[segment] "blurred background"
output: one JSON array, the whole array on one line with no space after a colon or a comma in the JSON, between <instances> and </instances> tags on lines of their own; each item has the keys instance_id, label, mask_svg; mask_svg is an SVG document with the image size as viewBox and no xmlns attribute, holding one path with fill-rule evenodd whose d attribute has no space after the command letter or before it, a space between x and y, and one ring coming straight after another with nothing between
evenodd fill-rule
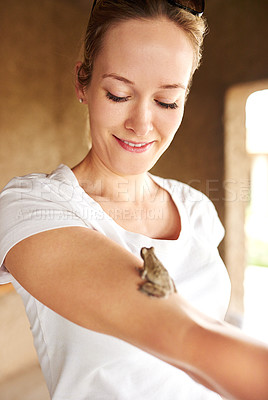
<instances>
[{"instance_id":1,"label":"blurred background","mask_svg":"<svg viewBox=\"0 0 268 400\"><path fill-rule=\"evenodd\" d=\"M182 125L171 146L151 172L180 180L202 191L213 201L226 230L226 235L220 249L232 282L232 296L227 320L241 327L245 332L268 343L268 229L268 26L267 22L268 0L207 0L205 14L208 20L210 31L206 38L203 62L195 76ZM0 191L13 176L36 172L49 172L62 163L73 166L85 156L88 150L88 138L85 108L78 103L74 90L74 66L79 57L82 35L85 29L90 8L89 0L10 0L1 3L0 24L1 28L0 121ZM10 285L2 285L0 289L0 400L45 400L49 398L38 364L33 345L29 326L21 300Z\"/></svg>"}]
</instances>

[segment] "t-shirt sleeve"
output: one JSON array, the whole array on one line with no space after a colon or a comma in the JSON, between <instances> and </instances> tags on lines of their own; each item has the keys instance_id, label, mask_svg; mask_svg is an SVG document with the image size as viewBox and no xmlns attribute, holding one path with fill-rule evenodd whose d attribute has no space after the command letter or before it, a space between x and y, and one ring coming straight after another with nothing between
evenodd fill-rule
<instances>
[{"instance_id":1,"label":"t-shirt sleeve","mask_svg":"<svg viewBox=\"0 0 268 400\"><path fill-rule=\"evenodd\" d=\"M210 199L204 194L190 187L185 186L184 191L188 192L185 196L188 212L190 219L190 223L193 229L193 231L201 240L214 247L218 247L223 238L225 234L225 230L220 220L216 209L214 205Z\"/></svg>"},{"instance_id":2,"label":"t-shirt sleeve","mask_svg":"<svg viewBox=\"0 0 268 400\"><path fill-rule=\"evenodd\" d=\"M74 193L68 187L68 186L46 178L37 178L33 176L14 178L8 183L0 195L0 284L9 283L12 278L6 269L3 263L7 253L14 245L26 238L35 234L45 231L58 228L75 226L84 227L88 227L76 211L73 200Z\"/></svg>"},{"instance_id":3,"label":"t-shirt sleeve","mask_svg":"<svg viewBox=\"0 0 268 400\"><path fill-rule=\"evenodd\" d=\"M218 214L214 205L207 197L204 197L202 206L200 204L200 208L196 222L198 231L199 231L203 238L214 246L218 247L220 243L223 239L225 234L225 230L219 218Z\"/></svg>"}]
</instances>

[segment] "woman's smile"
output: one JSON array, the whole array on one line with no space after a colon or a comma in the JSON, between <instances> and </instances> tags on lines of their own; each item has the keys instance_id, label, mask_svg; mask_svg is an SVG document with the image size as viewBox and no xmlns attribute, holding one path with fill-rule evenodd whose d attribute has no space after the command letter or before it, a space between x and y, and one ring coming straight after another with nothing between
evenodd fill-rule
<instances>
[{"instance_id":1,"label":"woman's smile","mask_svg":"<svg viewBox=\"0 0 268 400\"><path fill-rule=\"evenodd\" d=\"M120 146L127 151L134 153L141 153L146 151L149 150L152 145L153 145L154 141L148 142L137 142L127 141L119 138L114 135L113 134L114 137L117 141Z\"/></svg>"}]
</instances>

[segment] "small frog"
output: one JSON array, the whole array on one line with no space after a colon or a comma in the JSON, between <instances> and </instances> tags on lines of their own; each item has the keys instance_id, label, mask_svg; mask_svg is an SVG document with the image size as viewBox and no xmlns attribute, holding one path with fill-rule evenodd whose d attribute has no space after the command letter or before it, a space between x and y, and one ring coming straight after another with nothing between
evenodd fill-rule
<instances>
[{"instance_id":1,"label":"small frog","mask_svg":"<svg viewBox=\"0 0 268 400\"><path fill-rule=\"evenodd\" d=\"M140 275L142 279L146 280L146 282L140 285L139 290L140 290L150 296L162 297L166 297L171 294L177 292L174 282L169 275L167 270L156 256L153 247L149 248L143 247L141 250L141 256L144 261L144 265L142 270L140 270Z\"/></svg>"}]
</instances>

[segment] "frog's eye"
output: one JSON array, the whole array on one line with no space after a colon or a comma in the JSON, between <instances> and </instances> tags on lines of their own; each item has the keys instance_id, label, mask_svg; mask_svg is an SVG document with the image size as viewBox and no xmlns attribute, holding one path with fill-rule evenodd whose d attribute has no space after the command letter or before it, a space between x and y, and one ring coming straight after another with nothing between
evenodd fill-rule
<instances>
[{"instance_id":1,"label":"frog's eye","mask_svg":"<svg viewBox=\"0 0 268 400\"><path fill-rule=\"evenodd\" d=\"M141 250L141 254L144 256L148 251L149 250L145 247L144 246Z\"/></svg>"}]
</instances>

